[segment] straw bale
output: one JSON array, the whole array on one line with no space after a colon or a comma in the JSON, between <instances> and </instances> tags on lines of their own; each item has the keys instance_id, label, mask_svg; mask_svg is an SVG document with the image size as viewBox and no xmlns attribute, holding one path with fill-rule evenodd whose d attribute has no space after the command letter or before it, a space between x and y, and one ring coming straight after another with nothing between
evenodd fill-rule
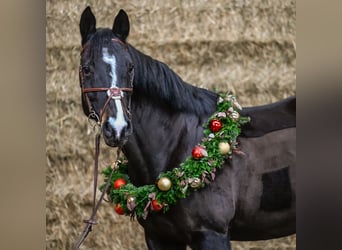
<instances>
[{"instance_id":1,"label":"straw bale","mask_svg":"<svg viewBox=\"0 0 342 250\"><path fill-rule=\"evenodd\" d=\"M69 249L84 228L82 220L88 218L91 212L93 160L94 154L94 134L82 112L78 76L78 69L80 45L79 20L81 13L86 6L90 5L97 18L98 27L111 27L116 13L121 7L128 13L131 23L130 43L143 52L167 64L186 81L195 85L215 90L234 91L243 106L263 104L282 99L296 93L296 47L295 43L296 29L296 12L294 0L279 1L275 0L190 1L170 0L161 2L156 0L104 1L85 0L75 1L62 0L58 1L48 0L46 4L46 169L46 241L47 249ZM131 222L129 218L116 215L109 203L104 203L101 207L97 218L99 223L87 239L83 249L146 249L144 241L143 231L136 221ZM233 242L234 249L295 249L295 235L275 240L254 242ZM107 166L115 159L116 151L101 144L100 168Z\"/></svg>"}]
</instances>

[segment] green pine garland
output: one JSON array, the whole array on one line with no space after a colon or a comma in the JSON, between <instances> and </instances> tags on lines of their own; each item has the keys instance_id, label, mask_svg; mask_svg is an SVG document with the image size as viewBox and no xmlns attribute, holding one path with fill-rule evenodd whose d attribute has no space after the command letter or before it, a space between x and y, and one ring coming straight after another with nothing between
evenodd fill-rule
<instances>
[{"instance_id":1,"label":"green pine garland","mask_svg":"<svg viewBox=\"0 0 342 250\"><path fill-rule=\"evenodd\" d=\"M134 216L146 218L149 212L157 212L156 203L161 207L164 212L168 211L170 205L175 204L179 199L188 197L191 192L199 188L203 188L215 179L215 171L221 168L225 160L232 157L232 153L237 150L237 144L236 140L240 133L240 126L250 121L249 117L241 117L236 109L242 109L237 102L235 96L229 94L225 95L220 95L217 105L217 110L204 125L204 137L199 145L200 151L204 154L200 159L190 156L178 167L159 175L158 180L164 177L171 181L171 185L166 192L159 189L157 184L146 185L137 187L131 183L127 174L127 161L121 160L118 165L118 168L114 170L107 193L110 201L115 204L120 204L124 214ZM214 119L219 120L222 126L218 131L212 132L210 128L210 124ZM118 189L113 188L114 183L118 178L123 178L127 184L122 186ZM101 172L105 177L104 181L106 183L112 171L112 167L109 166ZM105 184L100 187L100 190L104 190ZM153 205L152 200L155 200Z\"/></svg>"}]
</instances>

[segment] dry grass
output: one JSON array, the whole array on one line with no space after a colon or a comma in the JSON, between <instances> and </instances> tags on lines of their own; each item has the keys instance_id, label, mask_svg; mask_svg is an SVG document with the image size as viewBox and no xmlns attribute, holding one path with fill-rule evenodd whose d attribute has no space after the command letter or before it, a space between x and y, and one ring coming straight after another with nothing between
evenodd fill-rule
<instances>
[{"instance_id":1,"label":"dry grass","mask_svg":"<svg viewBox=\"0 0 342 250\"><path fill-rule=\"evenodd\" d=\"M131 1L101 1L101 5L93 1L55 1L49 0L46 4L46 16L47 20L46 33L46 98L47 104L46 122L47 126L46 145L47 166L46 173L46 241L47 249L70 249L72 245L83 229L82 219L86 219L91 211L93 155L94 155L93 142L94 137L81 110L77 70L79 61L80 41L78 26L80 15L86 5L91 5L96 16L98 26L111 27L114 16L120 8L124 8L129 15L131 22L130 43L145 53L166 63L185 80L196 85L218 90L233 90L243 106L269 103L294 94L296 90L295 1L258 0L214 1L182 1L178 0L160 1L135 0ZM83 249L146 249L142 228L135 222L131 222L127 217L117 216L109 204L104 203L98 214L98 224L85 242ZM234 249L295 249L295 236L275 240L255 242L233 242ZM114 159L115 152L102 145L100 167L104 167Z\"/></svg>"}]
</instances>

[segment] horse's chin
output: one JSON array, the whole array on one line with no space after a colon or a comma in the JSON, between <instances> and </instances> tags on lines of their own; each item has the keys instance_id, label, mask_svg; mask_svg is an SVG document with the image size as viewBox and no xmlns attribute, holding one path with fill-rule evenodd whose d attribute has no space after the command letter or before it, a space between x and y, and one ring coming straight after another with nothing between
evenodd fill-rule
<instances>
[{"instance_id":1,"label":"horse's chin","mask_svg":"<svg viewBox=\"0 0 342 250\"><path fill-rule=\"evenodd\" d=\"M114 137L107 138L109 137L104 136L104 140L106 144L107 145L111 147L122 147L127 142L128 138L129 137L122 137L118 139Z\"/></svg>"}]
</instances>

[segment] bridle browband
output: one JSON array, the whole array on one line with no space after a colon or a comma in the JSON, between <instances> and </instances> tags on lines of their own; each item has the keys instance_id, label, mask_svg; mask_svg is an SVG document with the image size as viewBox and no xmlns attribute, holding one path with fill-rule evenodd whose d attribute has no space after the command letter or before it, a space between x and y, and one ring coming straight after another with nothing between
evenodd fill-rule
<instances>
[{"instance_id":1,"label":"bridle browband","mask_svg":"<svg viewBox=\"0 0 342 250\"><path fill-rule=\"evenodd\" d=\"M124 106L124 101L122 98L122 92L133 93L133 87L122 87L124 88L116 87L106 87L84 88L84 81L82 64L80 63L79 69L79 73L80 85L83 97L86 101L89 112L88 119L95 119L97 124L101 126L103 115L107 106L112 99L121 101L123 105L122 104L123 111L128 119L131 120L130 105L130 98L128 104ZM97 114L89 99L87 93L91 92L107 92L108 97L105 103L100 111L100 114ZM128 50L127 44L120 40L116 38L112 38L111 41L116 42L123 46L127 52ZM129 86L133 86L134 73L134 69L133 67L130 77L130 81ZM82 47L81 54L82 55L85 49L88 45L88 42Z\"/></svg>"},{"instance_id":2,"label":"bridle browband","mask_svg":"<svg viewBox=\"0 0 342 250\"><path fill-rule=\"evenodd\" d=\"M130 97L128 105L124 105L124 101L122 98L122 92L133 93L133 87L127 87L121 88L115 87L105 88L107 87L89 88L84 88L84 82L82 64L80 63L79 71L80 83L83 98L86 100L89 111L88 120L95 119L98 126L100 127L102 122L103 115L107 106L112 99L121 101L123 110L129 120L131 120L130 106L131 102L131 98ZM100 137L101 133L97 132L95 139L95 156L94 167L93 204L93 208L92 213L89 219L84 221L86 225L81 235L74 245L72 250L77 250L81 245L88 235L92 230L92 225L96 225L95 216L100 205L105 195L110 184L111 176L107 181L104 188L98 201L96 202L97 179L98 173L98 162L100 150ZM97 114L90 101L87 94L90 92L107 92L108 97L100 112L100 115ZM118 167L121 148L122 147L118 147L117 155L117 159L114 163L110 176L113 174L114 170ZM112 42L117 42L124 46L127 52L127 44L116 38L112 38ZM130 81L129 86L133 86L134 72L133 67L130 77ZM85 47L89 45L87 43L82 47L81 55L83 54Z\"/></svg>"}]
</instances>

